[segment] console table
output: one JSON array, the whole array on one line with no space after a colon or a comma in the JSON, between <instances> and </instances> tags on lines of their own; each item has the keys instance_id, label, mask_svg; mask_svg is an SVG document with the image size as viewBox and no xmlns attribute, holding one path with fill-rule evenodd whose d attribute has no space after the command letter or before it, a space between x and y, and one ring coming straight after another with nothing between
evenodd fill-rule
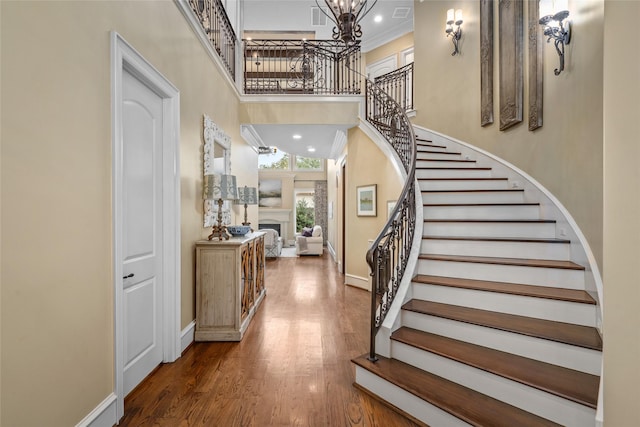
<instances>
[{"instance_id":1,"label":"console table","mask_svg":"<svg viewBox=\"0 0 640 427\"><path fill-rule=\"evenodd\" d=\"M264 232L255 232L242 237L234 237L226 241L212 240L196 241L196 314L195 341L240 341L256 311L266 294L264 279L265 258L264 253Z\"/></svg>"}]
</instances>

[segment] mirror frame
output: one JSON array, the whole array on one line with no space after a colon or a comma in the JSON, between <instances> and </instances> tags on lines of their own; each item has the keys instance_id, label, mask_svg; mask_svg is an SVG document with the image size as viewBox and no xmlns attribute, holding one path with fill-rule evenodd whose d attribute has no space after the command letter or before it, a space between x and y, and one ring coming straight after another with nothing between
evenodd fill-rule
<instances>
[{"instance_id":1,"label":"mirror frame","mask_svg":"<svg viewBox=\"0 0 640 427\"><path fill-rule=\"evenodd\" d=\"M223 149L224 167L224 174L231 174L231 138L220 127L216 125L208 115L204 114L203 117L204 155L203 168L203 175L214 174L215 144L219 145ZM218 207L216 203L210 200L204 200L203 210L204 216L204 227L211 227L217 224ZM231 203L228 201L224 201L222 211L222 222L227 225L231 223Z\"/></svg>"}]
</instances>

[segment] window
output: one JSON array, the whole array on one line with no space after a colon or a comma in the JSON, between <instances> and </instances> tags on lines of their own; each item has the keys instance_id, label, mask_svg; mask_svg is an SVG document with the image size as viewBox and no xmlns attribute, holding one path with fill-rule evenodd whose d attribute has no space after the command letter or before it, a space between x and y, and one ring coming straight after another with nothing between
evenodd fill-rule
<instances>
[{"instance_id":1,"label":"window","mask_svg":"<svg viewBox=\"0 0 640 427\"><path fill-rule=\"evenodd\" d=\"M266 154L259 154L258 159L258 165L259 169L282 170L290 170L290 155L282 151L276 149L275 152L270 153Z\"/></svg>"},{"instance_id":2,"label":"window","mask_svg":"<svg viewBox=\"0 0 640 427\"><path fill-rule=\"evenodd\" d=\"M299 156L295 156L295 169L303 171L319 171L323 170L323 163L322 159L316 158L310 158Z\"/></svg>"},{"instance_id":3,"label":"window","mask_svg":"<svg viewBox=\"0 0 640 427\"><path fill-rule=\"evenodd\" d=\"M306 227L313 227L315 223L314 196L313 190L310 191L296 192L295 197L295 201L296 231L299 232Z\"/></svg>"}]
</instances>

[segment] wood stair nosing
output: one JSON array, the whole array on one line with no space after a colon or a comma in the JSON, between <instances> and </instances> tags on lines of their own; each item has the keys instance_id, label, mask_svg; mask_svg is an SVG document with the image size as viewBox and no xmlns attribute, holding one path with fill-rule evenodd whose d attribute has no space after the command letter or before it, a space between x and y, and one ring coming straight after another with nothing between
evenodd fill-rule
<instances>
[{"instance_id":1,"label":"wood stair nosing","mask_svg":"<svg viewBox=\"0 0 640 427\"><path fill-rule=\"evenodd\" d=\"M372 362L367 359L367 355L363 355L352 360L353 363L404 390L429 403L474 426L510 427L559 426L555 423L450 381L395 359L388 359L378 355L378 362Z\"/></svg>"},{"instance_id":2,"label":"wood stair nosing","mask_svg":"<svg viewBox=\"0 0 640 427\"><path fill-rule=\"evenodd\" d=\"M440 261L461 262L477 263L499 265L521 266L526 267L551 268L571 270L585 270L584 266L575 263L571 261L552 260L515 258L486 257L474 256L443 255L438 254L420 254L419 259Z\"/></svg>"},{"instance_id":3,"label":"wood stair nosing","mask_svg":"<svg viewBox=\"0 0 640 427\"><path fill-rule=\"evenodd\" d=\"M391 339L411 346L473 367L552 394L595 409L597 405L599 382L598 376L497 350L406 327L402 327L392 333Z\"/></svg>"},{"instance_id":4,"label":"wood stair nosing","mask_svg":"<svg viewBox=\"0 0 640 427\"><path fill-rule=\"evenodd\" d=\"M412 281L416 283L428 284L489 292L493 292L531 297L548 299L592 305L597 303L590 294L584 290L580 290L521 284L502 282L485 281L479 280L448 277L427 275L416 275Z\"/></svg>"},{"instance_id":5,"label":"wood stair nosing","mask_svg":"<svg viewBox=\"0 0 640 427\"><path fill-rule=\"evenodd\" d=\"M547 340L598 351L602 351L602 339L595 328L585 326L515 315L446 304L413 299L402 305L404 310L466 323Z\"/></svg>"},{"instance_id":6,"label":"wood stair nosing","mask_svg":"<svg viewBox=\"0 0 640 427\"><path fill-rule=\"evenodd\" d=\"M568 244L572 242L566 239L548 238L535 238L513 237L486 237L484 236L480 237L472 236L474 237L460 236L423 236L422 240L445 240L468 241L483 241L502 242L509 243L507 242L538 243L563 244Z\"/></svg>"}]
</instances>

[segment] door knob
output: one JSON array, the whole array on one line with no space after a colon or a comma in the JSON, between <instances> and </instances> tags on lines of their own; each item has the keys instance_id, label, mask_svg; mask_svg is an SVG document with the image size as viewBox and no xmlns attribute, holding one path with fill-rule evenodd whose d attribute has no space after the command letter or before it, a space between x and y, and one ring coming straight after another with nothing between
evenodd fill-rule
<instances>
[{"instance_id":1,"label":"door knob","mask_svg":"<svg viewBox=\"0 0 640 427\"><path fill-rule=\"evenodd\" d=\"M123 276L123 279L125 279L129 278L134 277L134 274L132 273L128 274L130 275Z\"/></svg>"}]
</instances>

